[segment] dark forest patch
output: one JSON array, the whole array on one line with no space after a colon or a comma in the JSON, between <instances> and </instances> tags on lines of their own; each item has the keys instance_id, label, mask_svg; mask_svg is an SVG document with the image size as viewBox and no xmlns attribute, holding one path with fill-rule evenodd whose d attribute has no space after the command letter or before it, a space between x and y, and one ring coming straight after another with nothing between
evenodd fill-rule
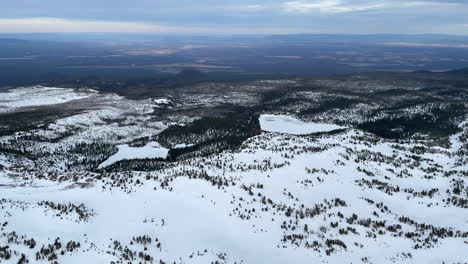
<instances>
[{"instance_id":1,"label":"dark forest patch","mask_svg":"<svg viewBox=\"0 0 468 264\"><path fill-rule=\"evenodd\" d=\"M454 104L444 109L436 108L430 113L411 116L401 116L394 118L386 118L375 121L362 123L358 125L358 128L375 134L384 138L395 139L399 139L414 135L416 133L428 134L435 136L445 137L460 131L455 121L456 118L465 115L467 111L466 107L462 104Z\"/></svg>"}]
</instances>

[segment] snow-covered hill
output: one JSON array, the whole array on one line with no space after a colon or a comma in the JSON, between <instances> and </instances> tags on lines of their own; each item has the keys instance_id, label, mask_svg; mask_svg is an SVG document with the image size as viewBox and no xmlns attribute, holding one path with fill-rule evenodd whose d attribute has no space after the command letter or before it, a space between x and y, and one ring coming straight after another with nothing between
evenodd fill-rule
<instances>
[{"instance_id":1,"label":"snow-covered hill","mask_svg":"<svg viewBox=\"0 0 468 264\"><path fill-rule=\"evenodd\" d=\"M468 259L468 160L467 155L468 119L458 120L456 132L435 142L434 137L417 133L413 136L396 139L386 138L359 128L353 120L361 119L351 114L348 123L332 124L326 110L316 114L323 116L321 124L312 123L311 116L298 117L296 109L305 108L301 102L288 114L280 107L274 112L270 106L281 100L275 97L258 109L264 115L253 115L249 122L261 126L235 147L224 148L225 136L240 132L217 119L208 119L207 124L194 121L188 114L177 112L186 123L180 124L155 118L155 112L163 111L150 100L134 101L112 95L95 94L92 100L99 100L99 105L81 113L58 119L42 128L1 136L2 150L0 154L0 263L158 263L465 263ZM173 112L187 106L175 103ZM205 150L219 147L220 151L213 153ZM163 133L165 128L170 128L171 136Z\"/></svg>"}]
</instances>

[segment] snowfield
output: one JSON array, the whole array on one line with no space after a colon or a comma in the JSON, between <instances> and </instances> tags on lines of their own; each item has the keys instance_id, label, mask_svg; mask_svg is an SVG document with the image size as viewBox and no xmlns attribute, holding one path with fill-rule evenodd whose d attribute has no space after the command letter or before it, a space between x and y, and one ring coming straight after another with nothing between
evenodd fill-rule
<instances>
[{"instance_id":1,"label":"snowfield","mask_svg":"<svg viewBox=\"0 0 468 264\"><path fill-rule=\"evenodd\" d=\"M158 98L160 99L156 99L152 100L155 101L153 102L159 105L169 105L174 103L170 100L166 98Z\"/></svg>"},{"instance_id":2,"label":"snowfield","mask_svg":"<svg viewBox=\"0 0 468 264\"><path fill-rule=\"evenodd\" d=\"M176 144L173 148L175 149L186 148L194 146L194 144L190 144L183 143L179 144Z\"/></svg>"},{"instance_id":3,"label":"snowfield","mask_svg":"<svg viewBox=\"0 0 468 264\"><path fill-rule=\"evenodd\" d=\"M273 115L265 114L261 115L259 120L261 129L265 131L282 133L294 135L303 135L322 132L327 132L345 128L337 125L316 123L307 123L300 120L294 117L285 115Z\"/></svg>"},{"instance_id":4,"label":"snowfield","mask_svg":"<svg viewBox=\"0 0 468 264\"><path fill-rule=\"evenodd\" d=\"M107 159L107 160L100 164L98 168L103 168L111 165L119 161L125 160L140 159L153 159L160 158L164 159L167 158L168 152L169 150L163 147L157 142L151 142L146 145L142 147L131 147L126 144L118 146L118 152Z\"/></svg>"},{"instance_id":5,"label":"snowfield","mask_svg":"<svg viewBox=\"0 0 468 264\"><path fill-rule=\"evenodd\" d=\"M88 89L84 90L77 90L65 88L35 86L31 87L19 88L6 92L0 93L0 112L10 112L23 107L28 107L58 104L90 97L96 95L97 91Z\"/></svg>"},{"instance_id":6,"label":"snowfield","mask_svg":"<svg viewBox=\"0 0 468 264\"><path fill-rule=\"evenodd\" d=\"M265 109L257 105L254 114L236 116L225 119L214 117L200 120L200 107L211 104L204 94L196 93L200 101L190 94L185 98L175 98L174 102L192 102L194 111L184 104L162 109L153 99L132 100L113 94L96 94L68 89L35 87L8 92L10 97L0 97L5 111L23 111L22 107L60 102L75 106L77 97L83 109L66 116L61 116L40 127L3 132L0 136L0 263L91 263L145 263L230 263L235 264L278 263L468 263L468 116L457 122L459 128L442 139L421 135L396 140L383 138L354 126L338 126L328 119L328 124L302 121L292 116L264 114L259 118L260 128L271 133L251 133L260 130L254 116L271 110L270 101ZM285 104L295 114L295 107L312 107ZM226 142L236 147L219 150ZM33 103L35 92L42 101ZM314 92L308 95L313 99L321 97ZM330 112L348 111L337 107ZM210 146L217 148L218 152L211 152ZM246 100L244 106L255 102ZM166 160L170 150L172 158Z\"/></svg>"},{"instance_id":7,"label":"snowfield","mask_svg":"<svg viewBox=\"0 0 468 264\"><path fill-rule=\"evenodd\" d=\"M11 231L27 239L33 238L38 245L54 244L56 237L63 246L70 241L79 242L81 247L58 255L59 263L108 263L121 259L156 263L160 260L179 263L263 263L267 258L269 263L315 263L325 261L331 263L358 263L362 262L383 263L463 263L468 257L466 246L468 233L462 233L456 238L434 233L442 227L455 233L468 231L468 211L444 202L450 196L442 191L427 195L415 195L435 186L447 186L456 177L428 179L418 168L400 167L368 159L364 172L355 161L362 153L383 153L394 154L391 144L383 142L367 147L363 144L352 145L364 133L352 130L342 134L317 138L298 137L279 134L264 134L247 141L241 151L236 153L223 153L219 156L179 163L173 168L155 172L111 173L117 185L108 177L98 180L90 173L76 183L67 181L55 183L44 180L34 180L24 187L24 182L6 169L0 175L2 217L4 240L12 237ZM119 154L108 159L109 163L125 158L161 157L166 152L153 142L142 148L119 147ZM456 169L455 164L443 153L436 155L430 154L424 156L424 166L435 164L443 165L445 169ZM21 252L36 263L48 263L47 257L36 261L35 250L24 246L21 239L18 244L9 246L16 252ZM43 205L40 201L49 201L55 204L85 205L80 213ZM216 180L197 178L198 172L227 181L227 185ZM405 151L396 150L395 160L406 157ZM399 232L417 235L416 239L398 236ZM411 189L415 191L395 191L392 186L399 186L400 190ZM282 150L275 147L286 143L290 146ZM409 178L399 178L399 173L404 171ZM131 258L125 247L134 252ZM381 182L373 188L372 181ZM220 167L215 164L221 161L224 165ZM138 236L149 236L142 240ZM404 217L412 220L407 223ZM423 222L428 228L421 227Z\"/></svg>"}]
</instances>

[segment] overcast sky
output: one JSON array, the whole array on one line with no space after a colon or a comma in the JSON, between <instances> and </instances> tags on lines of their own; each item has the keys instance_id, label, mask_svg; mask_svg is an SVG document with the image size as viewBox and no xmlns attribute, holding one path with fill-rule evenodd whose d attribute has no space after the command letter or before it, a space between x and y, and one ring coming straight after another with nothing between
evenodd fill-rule
<instances>
[{"instance_id":1,"label":"overcast sky","mask_svg":"<svg viewBox=\"0 0 468 264\"><path fill-rule=\"evenodd\" d=\"M122 32L155 33L160 32L175 33L218 34L241 34L258 33L262 34L287 33L337 33L360 34L387 33L435 33L468 35L468 0L310 0L102 0L1 0L0 12L0 32L5 33L54 32Z\"/></svg>"}]
</instances>

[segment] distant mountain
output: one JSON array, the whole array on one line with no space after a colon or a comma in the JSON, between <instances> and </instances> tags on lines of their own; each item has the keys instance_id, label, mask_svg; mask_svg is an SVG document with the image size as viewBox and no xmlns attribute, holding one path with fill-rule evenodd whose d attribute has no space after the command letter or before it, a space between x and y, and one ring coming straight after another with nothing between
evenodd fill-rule
<instances>
[{"instance_id":1,"label":"distant mountain","mask_svg":"<svg viewBox=\"0 0 468 264\"><path fill-rule=\"evenodd\" d=\"M413 71L413 73L429 73L427 74L434 73L432 71L428 70L415 70L417 71Z\"/></svg>"},{"instance_id":2,"label":"distant mountain","mask_svg":"<svg viewBox=\"0 0 468 264\"><path fill-rule=\"evenodd\" d=\"M292 34L290 35L277 35L267 36L266 38L283 41L292 42L305 42L313 41L316 42L336 42L341 43L345 42L360 43L393 42L427 43L464 43L468 40L468 36L461 36L438 34L366 34L362 35L344 34Z\"/></svg>"},{"instance_id":3,"label":"distant mountain","mask_svg":"<svg viewBox=\"0 0 468 264\"><path fill-rule=\"evenodd\" d=\"M461 75L468 75L468 67L466 68L465 68L454 70L449 71L446 73Z\"/></svg>"},{"instance_id":4,"label":"distant mountain","mask_svg":"<svg viewBox=\"0 0 468 264\"><path fill-rule=\"evenodd\" d=\"M417 74L431 74L438 75L442 74L461 75L465 76L464 75L468 76L468 66L467 68L463 68L452 70L440 72L427 70L418 70L412 71L412 73Z\"/></svg>"}]
</instances>

